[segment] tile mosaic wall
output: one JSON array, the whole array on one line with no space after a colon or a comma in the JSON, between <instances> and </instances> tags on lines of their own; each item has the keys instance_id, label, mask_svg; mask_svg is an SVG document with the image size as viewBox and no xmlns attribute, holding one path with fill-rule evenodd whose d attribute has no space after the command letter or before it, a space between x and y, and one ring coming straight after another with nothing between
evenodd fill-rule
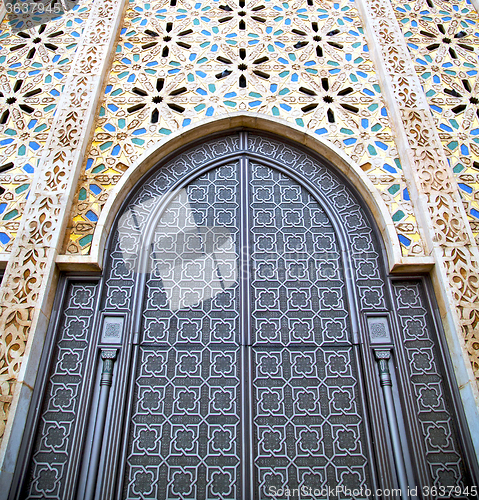
<instances>
[{"instance_id":1,"label":"tile mosaic wall","mask_svg":"<svg viewBox=\"0 0 479 500\"><path fill-rule=\"evenodd\" d=\"M97 125L77 195L71 231L65 250L71 254L88 254L94 228L110 190L146 149L173 132L207 118L242 110L255 111L284 119L331 141L361 166L382 195L396 225L404 255L421 255L423 251L404 178L395 147L386 110L354 3L348 0L338 2L302 0L287 3L268 0L212 0L204 3L185 0L163 0L147 3L132 0L129 5L97 121Z\"/></svg>"},{"instance_id":2,"label":"tile mosaic wall","mask_svg":"<svg viewBox=\"0 0 479 500\"><path fill-rule=\"evenodd\" d=\"M39 8L34 12L8 13L0 25L0 252L9 251L16 235L36 166L46 142L57 104L86 20L91 0L80 0L52 4L59 13L40 12ZM14 6L28 9L34 3L20 0ZM7 4L9 10L13 4Z\"/></svg>"},{"instance_id":3,"label":"tile mosaic wall","mask_svg":"<svg viewBox=\"0 0 479 500\"><path fill-rule=\"evenodd\" d=\"M479 83L478 75L479 35L479 15L469 0L433 0L400 1L394 0L394 5L397 18L401 26L422 85L427 97L450 166L456 177L471 227L477 242L479 242Z\"/></svg>"}]
</instances>

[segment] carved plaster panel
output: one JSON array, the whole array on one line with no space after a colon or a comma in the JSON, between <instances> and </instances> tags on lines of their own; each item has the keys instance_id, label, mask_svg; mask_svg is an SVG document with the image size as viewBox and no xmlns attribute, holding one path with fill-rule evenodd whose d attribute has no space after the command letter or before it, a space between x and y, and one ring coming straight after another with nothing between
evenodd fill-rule
<instances>
[{"instance_id":1,"label":"carved plaster panel","mask_svg":"<svg viewBox=\"0 0 479 500\"><path fill-rule=\"evenodd\" d=\"M33 178L30 193L12 250L12 256L7 267L1 292L0 329L1 333L0 352L0 386L1 390L0 433L3 434L11 402L14 397L16 381L23 362L38 363L38 360L30 360L25 353L33 339L29 333L33 331L39 336L44 316L48 318L51 307L49 295L59 241L63 238L64 219L68 214L82 156L82 144L89 137L90 123L89 118L94 111L98 92L98 77L108 59L112 38L115 33L115 22L123 7L122 0L103 0L94 5L84 28L84 43L77 48L65 86L59 100L49 134L42 151L42 156Z\"/></svg>"},{"instance_id":2,"label":"carved plaster panel","mask_svg":"<svg viewBox=\"0 0 479 500\"><path fill-rule=\"evenodd\" d=\"M426 216L422 221L422 227L429 236L431 248L437 257L439 281L443 279L450 303L446 307L462 335L475 375L479 380L479 256L455 178L447 159L432 116L407 48L403 34L395 18L391 3L386 0L373 1L363 0L361 10L366 23L373 28L369 35L377 44L386 71L382 72L384 85L392 88L393 99L388 100L396 123L403 131L404 140L398 139L398 146L404 166L410 172L411 180L417 187L418 195L415 201L418 211L425 210Z\"/></svg>"}]
</instances>

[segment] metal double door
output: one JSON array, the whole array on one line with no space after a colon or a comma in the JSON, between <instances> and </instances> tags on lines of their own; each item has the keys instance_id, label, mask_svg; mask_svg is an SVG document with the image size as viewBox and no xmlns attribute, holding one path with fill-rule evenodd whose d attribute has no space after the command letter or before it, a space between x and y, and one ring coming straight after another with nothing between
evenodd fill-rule
<instances>
[{"instance_id":1,"label":"metal double door","mask_svg":"<svg viewBox=\"0 0 479 500\"><path fill-rule=\"evenodd\" d=\"M122 478L123 498L264 499L291 490L320 491L327 487L343 491L372 489L371 467L358 348L353 342L350 307L354 292L346 287L344 262L337 234L324 209L306 188L279 170L246 156L212 169L176 192L148 235L148 252L142 264L145 279L139 287L137 326L139 335L132 362L129 408Z\"/></svg>"},{"instance_id":2,"label":"metal double door","mask_svg":"<svg viewBox=\"0 0 479 500\"><path fill-rule=\"evenodd\" d=\"M325 162L281 141L244 131L196 144L166 161L143 180L119 213L110 238L104 276L66 277L58 294L56 320L52 322L30 416L31 428L24 439L25 459L17 471L19 489L10 498L74 500L106 499L257 500L269 498L380 498L376 489L440 486L467 488L476 469L465 431L460 431L461 409L449 385L444 343L437 331L424 281L416 277L392 279L385 276L381 247L369 217L346 182Z\"/></svg>"}]
</instances>

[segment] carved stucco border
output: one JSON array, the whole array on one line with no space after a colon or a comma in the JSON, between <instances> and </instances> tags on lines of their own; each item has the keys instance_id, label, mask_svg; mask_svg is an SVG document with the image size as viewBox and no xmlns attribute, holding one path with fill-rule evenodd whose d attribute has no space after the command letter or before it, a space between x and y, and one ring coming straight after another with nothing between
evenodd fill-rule
<instances>
[{"instance_id":1,"label":"carved stucco border","mask_svg":"<svg viewBox=\"0 0 479 500\"><path fill-rule=\"evenodd\" d=\"M448 164L426 99L391 4L388 0L357 0L358 9L362 18L372 57L377 69L380 82L394 128L396 142L417 218L420 232L435 263L432 278L463 404L476 451L479 457L479 416L478 412L479 396L477 381L479 376L479 334L477 326L479 319L479 253L469 226L456 181Z\"/></svg>"},{"instance_id":2,"label":"carved stucco border","mask_svg":"<svg viewBox=\"0 0 479 500\"><path fill-rule=\"evenodd\" d=\"M3 285L0 291L1 298L0 323L0 433L7 421L0 451L0 491L8 492L11 484L38 366L52 306L58 275L58 270L55 263L58 250L63 240L71 205L86 148L89 142L103 82L111 63L111 56L125 8L125 0L97 0L93 5L57 108L54 121L33 180L27 206L6 269Z\"/></svg>"}]
</instances>

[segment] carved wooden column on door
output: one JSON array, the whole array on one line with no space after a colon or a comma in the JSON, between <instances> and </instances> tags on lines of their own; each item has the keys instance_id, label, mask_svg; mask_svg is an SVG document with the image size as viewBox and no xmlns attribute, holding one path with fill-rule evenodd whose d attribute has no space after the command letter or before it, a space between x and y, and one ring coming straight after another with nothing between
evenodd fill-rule
<instances>
[{"instance_id":1,"label":"carved wooden column on door","mask_svg":"<svg viewBox=\"0 0 479 500\"><path fill-rule=\"evenodd\" d=\"M27 206L14 244L1 291L0 338L0 434L3 435L9 416L13 420L20 387L17 382L23 362L27 361L31 343L30 332L44 333L51 308L51 299L50 295L55 274L55 258L64 237L64 230L83 157L84 150L90 134L91 124L90 116L95 112L104 72L108 69L109 57L124 7L125 0L103 0L94 4L73 62L55 117L48 140L34 178ZM31 362L39 363L32 358Z\"/></svg>"},{"instance_id":2,"label":"carved wooden column on door","mask_svg":"<svg viewBox=\"0 0 479 500\"><path fill-rule=\"evenodd\" d=\"M409 171L410 190L414 195L418 217L422 216L421 225L430 250L434 254L436 263L440 268L437 274L443 288L450 291L448 313L452 314L454 322L460 331L477 381L479 380L479 256L453 173L449 166L425 97L391 5L387 0L359 0L358 5L368 32L375 57L388 96L389 110L396 125L398 147L405 172ZM472 390L477 392L477 386Z\"/></svg>"}]
</instances>

